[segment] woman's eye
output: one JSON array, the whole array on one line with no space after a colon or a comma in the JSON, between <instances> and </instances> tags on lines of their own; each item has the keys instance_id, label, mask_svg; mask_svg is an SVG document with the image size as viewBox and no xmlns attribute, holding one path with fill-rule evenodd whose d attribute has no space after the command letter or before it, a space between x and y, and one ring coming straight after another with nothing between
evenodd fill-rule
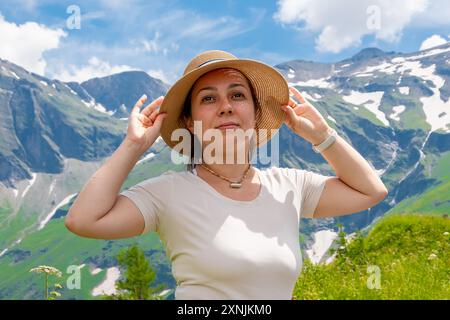
<instances>
[{"instance_id":1,"label":"woman's eye","mask_svg":"<svg viewBox=\"0 0 450 320\"><path fill-rule=\"evenodd\" d=\"M201 101L203 102L207 101L205 102L211 101L206 99L211 98L213 97L210 96L206 96L202 98Z\"/></svg>"},{"instance_id":2,"label":"woman's eye","mask_svg":"<svg viewBox=\"0 0 450 320\"><path fill-rule=\"evenodd\" d=\"M236 95L240 95L240 97L245 97L244 94L240 93L233 94L236 96Z\"/></svg>"}]
</instances>

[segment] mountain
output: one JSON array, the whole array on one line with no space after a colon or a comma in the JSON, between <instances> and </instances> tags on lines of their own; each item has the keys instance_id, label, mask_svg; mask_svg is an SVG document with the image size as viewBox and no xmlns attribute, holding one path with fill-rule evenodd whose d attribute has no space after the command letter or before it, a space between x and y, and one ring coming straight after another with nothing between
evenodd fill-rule
<instances>
[{"instance_id":1,"label":"mountain","mask_svg":"<svg viewBox=\"0 0 450 320\"><path fill-rule=\"evenodd\" d=\"M0 180L8 187L15 187L15 183L23 179L31 179L31 172L61 173L64 166L64 158L74 158L83 161L89 161L101 159L110 154L118 145L123 137L124 123L94 110L85 104L72 89L64 83L56 80L51 80L29 72L18 66L0 59L0 111L2 115L0 119L0 128L2 132L2 138L0 144Z\"/></svg>"},{"instance_id":2,"label":"mountain","mask_svg":"<svg viewBox=\"0 0 450 320\"><path fill-rule=\"evenodd\" d=\"M390 55L395 55L395 53L393 52L387 53L382 50L378 48L367 48L363 49L358 53L349 59L350 61L354 62L361 61L365 61L372 60L378 58L385 58Z\"/></svg>"},{"instance_id":3,"label":"mountain","mask_svg":"<svg viewBox=\"0 0 450 320\"><path fill-rule=\"evenodd\" d=\"M124 137L127 122L116 117L123 106L106 108L92 97L101 92L88 93L81 84L69 83L53 80L31 73L21 67L4 60L0 60L0 128L2 135L0 142L0 257L12 255L14 261L27 257L13 248L33 234L35 235L52 224L52 220L61 217L64 208L72 202L75 196L90 176L118 146ZM161 90L153 92L149 84L149 76L144 76L140 73L132 73L144 82L134 90L143 90L149 97L161 95ZM125 87L130 75L117 74L106 78L117 86L122 81ZM143 164L161 149L161 139L145 155ZM104 87L105 93L100 96L106 97L113 92L113 88ZM139 178L151 176L153 168L141 174ZM52 234L55 245L60 241L60 235ZM128 104L122 112L127 117L129 108L133 105ZM104 79L95 79L95 83L101 83ZM56 254L49 249L51 255ZM38 255L43 256L40 250Z\"/></svg>"},{"instance_id":4,"label":"mountain","mask_svg":"<svg viewBox=\"0 0 450 320\"><path fill-rule=\"evenodd\" d=\"M2 137L0 146L0 296L18 299L39 297L39 280L27 270L40 264L54 265L64 271L69 265L79 265L86 282L82 290L64 290L63 298L92 299L93 289L117 276L115 254L122 247L137 241L157 270L158 282L173 288L175 284L161 243L157 235L114 241L106 241L83 239L68 233L64 227L63 219L76 195L87 180L119 144L125 133L127 112L143 92L151 99L163 95L168 85L141 72L127 72L79 83L65 83L38 76L2 59L0 70L0 126ZM383 215L407 212L441 215L449 212L450 113L450 44L409 54L385 52L375 48L367 48L350 58L334 63L293 60L275 66L321 113L333 128L361 153L377 171L390 193L384 201L364 212L334 219L303 219L300 230L303 247L311 248L337 230L337 224L342 223L347 233L370 229ZM335 173L322 156L313 152L309 143L283 126L278 133L280 166L302 168L330 175ZM170 160L170 150L160 138L133 170L125 182L124 188L170 169L183 170L182 166L174 166Z\"/></svg>"},{"instance_id":5,"label":"mountain","mask_svg":"<svg viewBox=\"0 0 450 320\"><path fill-rule=\"evenodd\" d=\"M147 94L148 101L152 101L162 95L168 90L169 86L158 79L154 79L144 72L140 71L130 71L99 78L95 78L78 84L73 82L68 84L72 89L81 94L87 94L86 98L95 103L102 105L106 110L111 112L116 118L127 117L132 108L136 102L144 93Z\"/></svg>"},{"instance_id":6,"label":"mountain","mask_svg":"<svg viewBox=\"0 0 450 320\"><path fill-rule=\"evenodd\" d=\"M378 49L365 49L351 58L335 63L328 64L320 63L316 67L314 62L291 61L276 66L284 75L291 85L296 86L340 134L356 148L375 168L388 188L389 195L383 202L365 212L340 218L335 220L343 223L349 231L355 231L366 226L404 201L414 202L424 194L429 192L437 197L436 201L426 202L419 208L428 212L449 212L449 194L435 191L448 188L448 174L444 173L449 163L450 137L450 103L448 99L450 91L450 44L445 45L412 54L384 53ZM283 154L282 165L319 170L332 175L331 169L322 157L307 151L310 147L304 140L298 139L287 130L280 130L280 150L289 150ZM305 71L297 66L306 67ZM307 73L307 80L303 74Z\"/></svg>"},{"instance_id":7,"label":"mountain","mask_svg":"<svg viewBox=\"0 0 450 320\"><path fill-rule=\"evenodd\" d=\"M15 187L14 181L31 178L31 172L39 172L58 173L63 171L63 158L74 158L84 161L98 160L112 153L123 138L126 123L116 118L126 118L134 103L146 92L150 102L166 92L168 85L141 72L135 71L125 72L102 78L95 78L79 84L74 82L64 83L57 80L51 80L27 71L16 65L4 60L0 60L0 111L2 115L0 122L3 138L0 143L0 180L8 187Z\"/></svg>"}]
</instances>

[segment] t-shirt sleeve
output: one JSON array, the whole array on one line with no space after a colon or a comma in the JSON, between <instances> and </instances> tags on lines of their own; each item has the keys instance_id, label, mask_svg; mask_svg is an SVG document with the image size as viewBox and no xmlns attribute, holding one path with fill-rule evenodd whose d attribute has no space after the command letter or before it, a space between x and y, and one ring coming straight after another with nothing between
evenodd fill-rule
<instances>
[{"instance_id":1,"label":"t-shirt sleeve","mask_svg":"<svg viewBox=\"0 0 450 320\"><path fill-rule=\"evenodd\" d=\"M298 174L298 182L301 189L301 217L313 218L313 215L319 201L321 195L325 186L326 180L330 178L330 176L326 176L321 174L310 171L296 169Z\"/></svg>"},{"instance_id":2,"label":"t-shirt sleeve","mask_svg":"<svg viewBox=\"0 0 450 320\"><path fill-rule=\"evenodd\" d=\"M172 190L171 184L170 173L165 171L162 175L145 180L119 193L128 198L135 204L144 218L145 226L141 235L150 232L158 232L161 214L164 214L165 205L171 196L169 192Z\"/></svg>"},{"instance_id":3,"label":"t-shirt sleeve","mask_svg":"<svg viewBox=\"0 0 450 320\"><path fill-rule=\"evenodd\" d=\"M326 180L331 176L327 176L317 173L301 169L291 168L283 168L288 177L294 185L296 190L300 193L300 218L305 217L312 218L325 185Z\"/></svg>"}]
</instances>

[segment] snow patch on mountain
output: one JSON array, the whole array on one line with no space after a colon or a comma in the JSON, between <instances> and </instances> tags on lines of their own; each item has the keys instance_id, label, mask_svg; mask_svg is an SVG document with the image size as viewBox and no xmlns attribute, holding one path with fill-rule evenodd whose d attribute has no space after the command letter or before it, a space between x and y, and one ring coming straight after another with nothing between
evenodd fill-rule
<instances>
[{"instance_id":1,"label":"snow patch on mountain","mask_svg":"<svg viewBox=\"0 0 450 320\"><path fill-rule=\"evenodd\" d=\"M411 70L411 74L426 80L430 80L434 84L434 88L430 88L434 94L429 97L425 97L419 98L423 105L423 110L426 116L426 120L431 126L431 131L434 131L438 129L443 129L449 132L446 125L450 123L450 99L446 102L441 99L440 89L444 86L445 80L441 77L435 74L436 65L434 64L423 69L421 66Z\"/></svg>"},{"instance_id":2,"label":"snow patch on mountain","mask_svg":"<svg viewBox=\"0 0 450 320\"><path fill-rule=\"evenodd\" d=\"M9 72L18 80L22 79L15 73L16 72L11 71Z\"/></svg>"},{"instance_id":3,"label":"snow patch on mountain","mask_svg":"<svg viewBox=\"0 0 450 320\"><path fill-rule=\"evenodd\" d=\"M50 185L49 190L49 194L51 195L56 183L56 179L55 181L54 179Z\"/></svg>"},{"instance_id":4,"label":"snow patch on mountain","mask_svg":"<svg viewBox=\"0 0 450 320\"><path fill-rule=\"evenodd\" d=\"M306 252L312 263L316 264L320 262L332 244L335 239L337 238L338 234L332 230L322 230L314 233L314 243L310 249L306 250Z\"/></svg>"},{"instance_id":5,"label":"snow patch on mountain","mask_svg":"<svg viewBox=\"0 0 450 320\"><path fill-rule=\"evenodd\" d=\"M102 104L94 102L96 101L94 100L90 100L92 101L86 102L87 101L81 99L82 102L86 107L95 109L96 110L103 113L110 115L110 116L114 114L114 111L108 111Z\"/></svg>"},{"instance_id":6,"label":"snow patch on mountain","mask_svg":"<svg viewBox=\"0 0 450 320\"><path fill-rule=\"evenodd\" d=\"M0 253L0 257L1 257L9 250L14 246L20 243L23 239L23 237L21 237L15 241L11 244L12 245L8 247L1 251L3 252Z\"/></svg>"},{"instance_id":7,"label":"snow patch on mountain","mask_svg":"<svg viewBox=\"0 0 450 320\"><path fill-rule=\"evenodd\" d=\"M302 96L305 98L306 98L307 101L317 101L317 99L313 97L313 96L306 92L302 92Z\"/></svg>"},{"instance_id":8,"label":"snow patch on mountain","mask_svg":"<svg viewBox=\"0 0 450 320\"><path fill-rule=\"evenodd\" d=\"M406 59L410 60L414 60L423 59L423 58L432 56L448 52L450 52L450 46L449 46L445 48L439 48L426 51L420 54L411 56L406 58Z\"/></svg>"},{"instance_id":9,"label":"snow patch on mountain","mask_svg":"<svg viewBox=\"0 0 450 320\"><path fill-rule=\"evenodd\" d=\"M363 106L374 114L384 125L389 126L389 122L386 118L386 115L379 109L380 103L384 93L383 91L367 92L358 92L352 90L349 95L341 96L345 101L355 105Z\"/></svg>"},{"instance_id":10,"label":"snow patch on mountain","mask_svg":"<svg viewBox=\"0 0 450 320\"><path fill-rule=\"evenodd\" d=\"M46 215L46 216L40 223L38 229L39 230L43 229L44 227L53 216L56 212L58 208L63 206L69 203L71 198L77 194L78 193L73 193L64 198L61 202L56 205L50 213Z\"/></svg>"},{"instance_id":11,"label":"snow patch on mountain","mask_svg":"<svg viewBox=\"0 0 450 320\"><path fill-rule=\"evenodd\" d=\"M100 268L95 268L91 271L91 275L95 275L101 272L103 270Z\"/></svg>"},{"instance_id":12,"label":"snow patch on mountain","mask_svg":"<svg viewBox=\"0 0 450 320\"><path fill-rule=\"evenodd\" d=\"M335 123L337 123L335 119L329 115L327 115L327 118Z\"/></svg>"},{"instance_id":13,"label":"snow patch on mountain","mask_svg":"<svg viewBox=\"0 0 450 320\"><path fill-rule=\"evenodd\" d=\"M389 115L390 118L397 121L400 121L399 115L405 110L405 106L403 105L393 106L393 113Z\"/></svg>"},{"instance_id":14,"label":"snow patch on mountain","mask_svg":"<svg viewBox=\"0 0 450 320\"><path fill-rule=\"evenodd\" d=\"M36 180L37 174L35 173L31 173L32 179L27 181L29 181L29 183L25 189L24 190L21 197L24 198L29 190L33 185Z\"/></svg>"},{"instance_id":15,"label":"snow patch on mountain","mask_svg":"<svg viewBox=\"0 0 450 320\"><path fill-rule=\"evenodd\" d=\"M419 150L419 153L420 155L418 160L414 165L399 181L399 183L403 182L411 173L415 171L419 163L425 158L425 153L424 155L423 149L427 142L430 136L432 131L429 131L421 146Z\"/></svg>"},{"instance_id":16,"label":"snow patch on mountain","mask_svg":"<svg viewBox=\"0 0 450 320\"><path fill-rule=\"evenodd\" d=\"M399 92L404 95L409 95L410 89L409 87L399 87Z\"/></svg>"},{"instance_id":17,"label":"snow patch on mountain","mask_svg":"<svg viewBox=\"0 0 450 320\"><path fill-rule=\"evenodd\" d=\"M355 74L355 77L372 77L374 76L373 73L360 73L358 74L359 73Z\"/></svg>"},{"instance_id":18,"label":"snow patch on mountain","mask_svg":"<svg viewBox=\"0 0 450 320\"><path fill-rule=\"evenodd\" d=\"M106 277L102 283L101 283L92 290L92 295L94 296L103 295L101 294L108 295L116 294L115 283L119 278L120 276L120 270L116 267L110 267L112 268L108 268L106 273Z\"/></svg>"},{"instance_id":19,"label":"snow patch on mountain","mask_svg":"<svg viewBox=\"0 0 450 320\"><path fill-rule=\"evenodd\" d=\"M153 158L156 155L153 153L149 153L137 162L136 165L149 160Z\"/></svg>"},{"instance_id":20,"label":"snow patch on mountain","mask_svg":"<svg viewBox=\"0 0 450 320\"><path fill-rule=\"evenodd\" d=\"M330 89L334 89L335 85L331 82L327 81L331 78L329 77L325 78L315 79L311 79L307 81L301 81L294 83L289 83L289 86L293 86L312 87Z\"/></svg>"},{"instance_id":21,"label":"snow patch on mountain","mask_svg":"<svg viewBox=\"0 0 450 320\"><path fill-rule=\"evenodd\" d=\"M287 76L289 79L295 78L295 71L291 68L289 68L289 74L288 72Z\"/></svg>"},{"instance_id":22,"label":"snow patch on mountain","mask_svg":"<svg viewBox=\"0 0 450 320\"><path fill-rule=\"evenodd\" d=\"M395 68L392 68L395 66L391 63L385 62L382 63L378 65L372 66L365 67L367 68L361 73L372 73L375 71L383 72L389 74L394 74L395 72Z\"/></svg>"}]
</instances>

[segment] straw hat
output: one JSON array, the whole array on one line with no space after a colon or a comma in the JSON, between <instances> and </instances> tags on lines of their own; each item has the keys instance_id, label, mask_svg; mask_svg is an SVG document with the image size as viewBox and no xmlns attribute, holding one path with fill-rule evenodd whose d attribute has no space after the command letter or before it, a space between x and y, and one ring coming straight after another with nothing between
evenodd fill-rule
<instances>
[{"instance_id":1,"label":"straw hat","mask_svg":"<svg viewBox=\"0 0 450 320\"><path fill-rule=\"evenodd\" d=\"M161 112L168 112L161 127L161 136L167 145L171 148L177 145L179 141L171 141L171 135L174 130L180 128L187 128L180 116L184 107L184 103L191 88L197 79L209 71L220 68L232 68L238 70L247 77L253 87L258 102L261 108L261 115L257 120L257 127L256 132L258 136L257 143L258 147L265 143L272 138L272 134L271 129L279 130L284 121L285 115L281 108L281 105L287 105L289 100L289 92L288 85L282 74L272 67L260 61L249 59L239 59L230 53L219 50L210 50L202 53L194 57L189 63L185 69L182 77L175 82L168 91L160 107ZM267 129L267 138L262 134L258 134L258 129Z\"/></svg>"}]
</instances>

